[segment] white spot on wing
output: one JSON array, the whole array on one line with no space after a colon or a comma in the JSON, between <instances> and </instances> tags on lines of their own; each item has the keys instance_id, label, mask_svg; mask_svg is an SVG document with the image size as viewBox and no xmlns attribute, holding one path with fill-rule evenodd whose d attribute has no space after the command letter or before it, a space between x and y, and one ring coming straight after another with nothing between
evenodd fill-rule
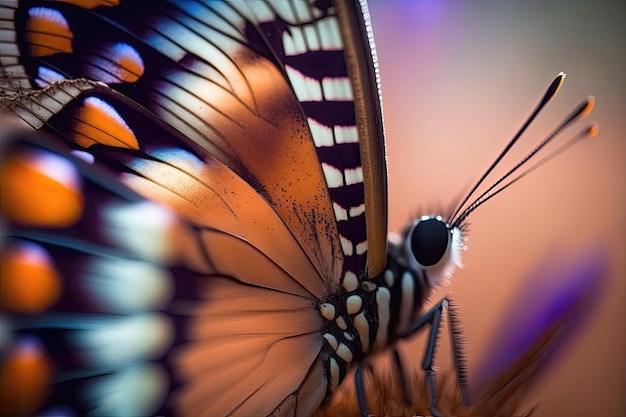
<instances>
[{"instance_id":1,"label":"white spot on wing","mask_svg":"<svg viewBox=\"0 0 626 417\"><path fill-rule=\"evenodd\" d=\"M128 125L113 106L97 97L93 96L85 98L84 103L86 106L93 107L97 109L122 127L128 131L130 135L134 136L133 132Z\"/></svg>"},{"instance_id":2,"label":"white spot on wing","mask_svg":"<svg viewBox=\"0 0 626 417\"><path fill-rule=\"evenodd\" d=\"M300 101L322 101L322 92L320 84L317 80L304 75L292 67L286 65L285 67L288 76L296 95Z\"/></svg>"},{"instance_id":3,"label":"white spot on wing","mask_svg":"<svg viewBox=\"0 0 626 417\"><path fill-rule=\"evenodd\" d=\"M177 148L157 148L147 152L154 158L161 161L165 161L169 164L174 165L180 170L196 175L200 175L204 167L204 162L193 154L183 149Z\"/></svg>"},{"instance_id":4,"label":"white spot on wing","mask_svg":"<svg viewBox=\"0 0 626 417\"><path fill-rule=\"evenodd\" d=\"M343 254L349 256L353 255L354 249L353 251L353 246L352 242L348 239L341 235L340 234L340 238Z\"/></svg>"},{"instance_id":5,"label":"white spot on wing","mask_svg":"<svg viewBox=\"0 0 626 417\"><path fill-rule=\"evenodd\" d=\"M358 205L360 206L355 206L350 208L349 213L350 217L355 217L359 216L365 212L365 205L363 204Z\"/></svg>"},{"instance_id":6,"label":"white spot on wing","mask_svg":"<svg viewBox=\"0 0 626 417\"><path fill-rule=\"evenodd\" d=\"M328 147L334 145L332 132L330 128L320 123L314 119L308 118L308 122L313 138L316 147Z\"/></svg>"},{"instance_id":7,"label":"white spot on wing","mask_svg":"<svg viewBox=\"0 0 626 417\"><path fill-rule=\"evenodd\" d=\"M313 13L313 17L318 18L322 16L322 14L321 10L316 7L312 7L311 9Z\"/></svg>"},{"instance_id":8,"label":"white spot on wing","mask_svg":"<svg viewBox=\"0 0 626 417\"><path fill-rule=\"evenodd\" d=\"M33 152L33 156L29 158L29 165L30 165L43 174L77 193L80 189L81 183L80 177L74 165L67 159L59 155L44 151L40 151L36 152Z\"/></svg>"},{"instance_id":9,"label":"white spot on wing","mask_svg":"<svg viewBox=\"0 0 626 417\"><path fill-rule=\"evenodd\" d=\"M137 314L122 318L105 319L92 324L90 329L75 333L73 341L94 366L117 366L157 357L162 354L170 347L173 340L173 328L170 318L164 314L158 313L151 313L147 314Z\"/></svg>"},{"instance_id":10,"label":"white spot on wing","mask_svg":"<svg viewBox=\"0 0 626 417\"><path fill-rule=\"evenodd\" d=\"M333 207L335 214L336 220L339 221L344 221L348 220L348 217L347 210L342 207L337 203L333 201Z\"/></svg>"},{"instance_id":11,"label":"white spot on wing","mask_svg":"<svg viewBox=\"0 0 626 417\"><path fill-rule=\"evenodd\" d=\"M328 17L318 21L317 23L322 45L322 49L327 50L343 50L343 43L341 38L341 34L339 29L337 21L335 17Z\"/></svg>"},{"instance_id":12,"label":"white spot on wing","mask_svg":"<svg viewBox=\"0 0 626 417\"><path fill-rule=\"evenodd\" d=\"M69 30L69 26L68 22L62 14L62 13L57 10L49 8L43 7L32 7L28 12L30 18L54 23L59 25L64 28Z\"/></svg>"},{"instance_id":13,"label":"white spot on wing","mask_svg":"<svg viewBox=\"0 0 626 417\"><path fill-rule=\"evenodd\" d=\"M368 247L368 243L367 241L363 241L363 242L357 244L356 247L356 251L357 255L361 255L365 253L367 251Z\"/></svg>"},{"instance_id":14,"label":"white spot on wing","mask_svg":"<svg viewBox=\"0 0 626 417\"><path fill-rule=\"evenodd\" d=\"M290 30L283 31L282 37L284 50L286 56L292 56L301 54L307 51L306 46L302 32L300 28L296 27L292 27L288 29Z\"/></svg>"},{"instance_id":15,"label":"white spot on wing","mask_svg":"<svg viewBox=\"0 0 626 417\"><path fill-rule=\"evenodd\" d=\"M326 163L322 163L322 167L327 184L329 188L336 188L340 187L344 185L343 177L340 170Z\"/></svg>"},{"instance_id":16,"label":"white spot on wing","mask_svg":"<svg viewBox=\"0 0 626 417\"><path fill-rule=\"evenodd\" d=\"M157 50L175 62L178 62L183 59L188 52L178 44L170 39L177 39L177 37L169 32L178 25L172 22L165 21L159 23L157 26L158 31L149 31L145 38L144 42Z\"/></svg>"},{"instance_id":17,"label":"white spot on wing","mask_svg":"<svg viewBox=\"0 0 626 417\"><path fill-rule=\"evenodd\" d=\"M109 238L115 245L130 251L134 254L138 255L147 260L165 261L171 259L178 252L177 242L175 238L178 228L176 216L158 204L148 201L131 204L110 205L104 212L105 222L104 228Z\"/></svg>"},{"instance_id":18,"label":"white spot on wing","mask_svg":"<svg viewBox=\"0 0 626 417\"><path fill-rule=\"evenodd\" d=\"M352 87L349 79L345 77L333 78L326 77L322 79L322 87L324 94L325 100L344 101L353 101Z\"/></svg>"},{"instance_id":19,"label":"white spot on wing","mask_svg":"<svg viewBox=\"0 0 626 417\"><path fill-rule=\"evenodd\" d=\"M269 8L270 3L263 1L249 1L240 3L232 2L213 2L216 4L212 7L216 7L221 14L226 17L227 22L235 20L229 14L237 15L232 9L234 7L245 16L249 18L252 21L257 20L260 22L274 21L276 16L273 10Z\"/></svg>"},{"instance_id":20,"label":"white spot on wing","mask_svg":"<svg viewBox=\"0 0 626 417\"><path fill-rule=\"evenodd\" d=\"M356 126L335 126L334 129L335 136L335 140L338 144L345 143L358 143L358 135Z\"/></svg>"},{"instance_id":21,"label":"white spot on wing","mask_svg":"<svg viewBox=\"0 0 626 417\"><path fill-rule=\"evenodd\" d=\"M120 42L113 45L107 45L106 48L109 55L105 58L97 54L90 57L93 62L86 67L89 77L107 83L133 82L143 74L145 68L143 60L138 52L131 45ZM136 73L128 73L127 66L135 69Z\"/></svg>"},{"instance_id":22,"label":"white spot on wing","mask_svg":"<svg viewBox=\"0 0 626 417\"><path fill-rule=\"evenodd\" d=\"M294 6L297 3L304 3L302 2L288 2L278 1L271 4L277 15L287 22L293 24L299 22L297 17L295 13ZM247 2L253 4L257 2Z\"/></svg>"},{"instance_id":23,"label":"white spot on wing","mask_svg":"<svg viewBox=\"0 0 626 417\"><path fill-rule=\"evenodd\" d=\"M152 263L127 259L98 257L89 263L84 275L81 279L92 303L109 312L117 314L125 314L157 310L162 308L170 301L172 294L172 277L169 270L161 268Z\"/></svg>"},{"instance_id":24,"label":"white spot on wing","mask_svg":"<svg viewBox=\"0 0 626 417\"><path fill-rule=\"evenodd\" d=\"M153 363L147 364L137 364L123 368L117 372L87 380L85 384L84 394L85 400L91 404L95 413L105 416L122 415L130 416L151 415L161 406L169 386L167 374L162 365Z\"/></svg>"},{"instance_id":25,"label":"white spot on wing","mask_svg":"<svg viewBox=\"0 0 626 417\"><path fill-rule=\"evenodd\" d=\"M363 181L362 167L358 167L357 168L351 169L346 169L345 171L346 185L350 185L360 183L364 182Z\"/></svg>"},{"instance_id":26,"label":"white spot on wing","mask_svg":"<svg viewBox=\"0 0 626 417\"><path fill-rule=\"evenodd\" d=\"M88 152L80 150L71 150L70 153L76 157L92 165L95 161L95 159L94 155Z\"/></svg>"},{"instance_id":27,"label":"white spot on wing","mask_svg":"<svg viewBox=\"0 0 626 417\"><path fill-rule=\"evenodd\" d=\"M64 80L65 78L63 75L53 70L46 67L40 66L37 71L37 78L35 78L35 81L39 87L44 87L57 81Z\"/></svg>"},{"instance_id":28,"label":"white spot on wing","mask_svg":"<svg viewBox=\"0 0 626 417\"><path fill-rule=\"evenodd\" d=\"M307 43L308 49L311 51L316 51L320 49L320 39L318 33L313 25L307 25L303 27L303 33Z\"/></svg>"}]
</instances>

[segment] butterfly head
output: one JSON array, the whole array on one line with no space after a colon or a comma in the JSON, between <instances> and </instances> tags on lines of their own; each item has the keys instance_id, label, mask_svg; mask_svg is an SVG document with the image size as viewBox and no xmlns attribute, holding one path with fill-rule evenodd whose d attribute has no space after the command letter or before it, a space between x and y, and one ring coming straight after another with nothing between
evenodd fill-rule
<instances>
[{"instance_id":1,"label":"butterfly head","mask_svg":"<svg viewBox=\"0 0 626 417\"><path fill-rule=\"evenodd\" d=\"M480 194L478 189L485 181L541 110L557 93L566 75L561 71L550 85L539 103L522 127L472 188L454 209L446 221L442 216L422 216L413 221L406 229L402 239L396 243L406 264L414 271L423 271L429 284L433 286L445 283L457 267L461 267L461 252L466 249L464 233L467 229L467 218L471 213L498 194L581 139L595 136L599 129L594 121L573 137L529 168L527 163L541 151L569 125L586 117L594 107L594 97L588 97L564 119L558 127L506 173ZM521 167L526 168L520 172ZM478 197L473 197L477 193Z\"/></svg>"},{"instance_id":2,"label":"butterfly head","mask_svg":"<svg viewBox=\"0 0 626 417\"><path fill-rule=\"evenodd\" d=\"M431 286L443 284L454 272L456 268L462 267L461 258L462 251L465 249L463 233L463 227L451 225L441 216L429 215L417 218L408 226L401 242L401 249L409 267L414 270L423 270Z\"/></svg>"}]
</instances>

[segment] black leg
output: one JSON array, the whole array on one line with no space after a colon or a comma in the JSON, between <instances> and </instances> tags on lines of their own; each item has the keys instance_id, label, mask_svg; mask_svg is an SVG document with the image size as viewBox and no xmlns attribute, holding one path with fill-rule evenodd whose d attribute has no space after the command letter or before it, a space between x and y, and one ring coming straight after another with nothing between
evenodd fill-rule
<instances>
[{"instance_id":1,"label":"black leg","mask_svg":"<svg viewBox=\"0 0 626 417\"><path fill-rule=\"evenodd\" d=\"M462 348L463 343L460 331L459 321L452 303L446 297L436 304L423 315L414 322L399 338L407 338L414 334L421 329L427 324L430 324L430 331L422 365L423 370L426 372L426 383L429 394L430 405L430 409L433 416L442 416L437 407L436 380L436 372L433 368L433 364L437 339L441 323L441 318L444 308L448 311L451 340L453 354L458 380L459 387L461 391L463 401L467 406L468 400L466 368Z\"/></svg>"},{"instance_id":2,"label":"black leg","mask_svg":"<svg viewBox=\"0 0 626 417\"><path fill-rule=\"evenodd\" d=\"M366 394L365 393L364 384L363 369L361 364L359 364L356 370L355 375L355 385L359 407L360 408L362 417L368 417L367 406Z\"/></svg>"},{"instance_id":3,"label":"black leg","mask_svg":"<svg viewBox=\"0 0 626 417\"><path fill-rule=\"evenodd\" d=\"M451 336L452 350L456 373L457 373L457 380L461 394L463 403L466 407L470 405L469 396L467 386L467 363L464 352L465 339L463 338L461 322L458 316L455 304L452 300L447 300L447 307L449 322L449 327Z\"/></svg>"}]
</instances>

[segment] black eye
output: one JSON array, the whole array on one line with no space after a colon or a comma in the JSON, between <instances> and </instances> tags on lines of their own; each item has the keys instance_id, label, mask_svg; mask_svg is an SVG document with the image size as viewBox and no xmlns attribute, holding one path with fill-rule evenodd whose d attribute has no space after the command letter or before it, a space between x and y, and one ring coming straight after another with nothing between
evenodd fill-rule
<instances>
[{"instance_id":1,"label":"black eye","mask_svg":"<svg viewBox=\"0 0 626 417\"><path fill-rule=\"evenodd\" d=\"M449 226L439 217L428 217L420 220L413 229L411 237L411 250L417 262L424 267L432 266L438 263L445 255L450 245L451 236Z\"/></svg>"}]
</instances>

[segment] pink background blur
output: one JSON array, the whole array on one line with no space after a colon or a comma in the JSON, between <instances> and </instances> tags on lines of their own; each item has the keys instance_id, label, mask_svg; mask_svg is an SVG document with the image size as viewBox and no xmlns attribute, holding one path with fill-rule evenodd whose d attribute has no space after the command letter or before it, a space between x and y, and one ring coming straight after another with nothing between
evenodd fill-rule
<instances>
[{"instance_id":1,"label":"pink background blur","mask_svg":"<svg viewBox=\"0 0 626 417\"><path fill-rule=\"evenodd\" d=\"M588 94L596 96L596 108L589 119L600 123L600 136L580 143L472 214L469 248L464 257L465 269L456 273L451 286L442 289L437 297L450 292L461 309L468 345L470 372L478 363L492 328L534 266L556 247L573 254L601 241L607 244L611 258L610 289L586 328L554 365L528 399L528 406L541 403L535 417L596 415L619 417L626 415L626 75L626 5L622 0L502 1L369 0L380 61L388 140L390 231L398 231L413 215L442 207L447 209L484 171L534 107L553 78L562 69L568 74L560 93L529 130L506 167L521 158ZM450 349L441 342L442 367ZM416 362L422 357L423 343L416 344ZM567 137L584 127L578 124Z\"/></svg>"}]
</instances>

